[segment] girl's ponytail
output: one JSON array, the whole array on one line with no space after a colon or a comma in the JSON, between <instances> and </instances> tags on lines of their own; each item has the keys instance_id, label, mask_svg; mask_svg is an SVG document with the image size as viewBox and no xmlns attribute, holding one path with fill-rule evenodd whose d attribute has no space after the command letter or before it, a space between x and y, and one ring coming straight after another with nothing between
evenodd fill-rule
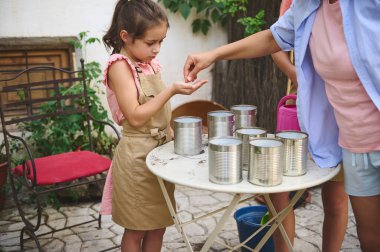
<instances>
[{"instance_id":1,"label":"girl's ponytail","mask_svg":"<svg viewBox=\"0 0 380 252\"><path fill-rule=\"evenodd\" d=\"M143 37L147 29L162 22L165 22L169 28L168 20L166 14L156 3L151 0L119 0L115 7L115 9L110 28L103 37L103 42L108 50L112 50L112 54L119 53L123 46L123 42L120 37L120 33L122 30L126 30L133 40L139 38Z\"/></svg>"}]
</instances>

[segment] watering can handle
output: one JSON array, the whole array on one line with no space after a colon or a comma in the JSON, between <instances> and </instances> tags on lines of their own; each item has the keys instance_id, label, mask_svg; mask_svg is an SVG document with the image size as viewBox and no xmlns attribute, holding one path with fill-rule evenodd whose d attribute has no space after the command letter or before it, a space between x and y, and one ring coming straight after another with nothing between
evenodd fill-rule
<instances>
[{"instance_id":1,"label":"watering can handle","mask_svg":"<svg viewBox=\"0 0 380 252\"><path fill-rule=\"evenodd\" d=\"M287 100L295 100L296 102L297 98L297 95L293 94L289 94L289 95L282 97L277 107L277 112L279 111L280 107L284 105Z\"/></svg>"}]
</instances>

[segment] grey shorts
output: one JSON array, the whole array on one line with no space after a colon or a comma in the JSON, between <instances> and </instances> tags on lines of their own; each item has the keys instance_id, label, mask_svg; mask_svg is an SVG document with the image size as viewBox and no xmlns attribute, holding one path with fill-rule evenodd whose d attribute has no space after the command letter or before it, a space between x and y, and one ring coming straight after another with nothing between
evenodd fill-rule
<instances>
[{"instance_id":1,"label":"grey shorts","mask_svg":"<svg viewBox=\"0 0 380 252\"><path fill-rule=\"evenodd\" d=\"M355 196L373 196L380 195L380 151L376 151L367 153L353 153L343 148L344 179L345 189L348 195Z\"/></svg>"}]
</instances>

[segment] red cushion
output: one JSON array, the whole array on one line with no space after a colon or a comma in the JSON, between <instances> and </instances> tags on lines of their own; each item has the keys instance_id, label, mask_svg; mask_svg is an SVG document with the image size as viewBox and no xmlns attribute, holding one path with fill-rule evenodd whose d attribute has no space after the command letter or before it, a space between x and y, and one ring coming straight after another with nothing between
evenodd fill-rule
<instances>
[{"instance_id":1,"label":"red cushion","mask_svg":"<svg viewBox=\"0 0 380 252\"><path fill-rule=\"evenodd\" d=\"M76 152L71 152L54 155L35 159L37 179L37 185L49 185L57 183L72 181L72 180L97 174L102 172L108 170L111 164L111 160L95 153L88 151L78 151ZM22 164L14 168L14 173L23 176ZM33 173L28 175L29 179L33 180Z\"/></svg>"}]
</instances>

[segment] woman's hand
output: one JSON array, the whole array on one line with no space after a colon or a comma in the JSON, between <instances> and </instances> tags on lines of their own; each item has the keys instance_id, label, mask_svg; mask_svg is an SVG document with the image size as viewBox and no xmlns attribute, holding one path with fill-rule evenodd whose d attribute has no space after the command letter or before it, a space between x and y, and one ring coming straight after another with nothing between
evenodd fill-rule
<instances>
[{"instance_id":1,"label":"woman's hand","mask_svg":"<svg viewBox=\"0 0 380 252\"><path fill-rule=\"evenodd\" d=\"M193 93L201 87L206 83L209 81L207 80L200 80L193 83L177 82L173 83L171 87L172 93L173 95L178 94L189 95Z\"/></svg>"},{"instance_id":2,"label":"woman's hand","mask_svg":"<svg viewBox=\"0 0 380 252\"><path fill-rule=\"evenodd\" d=\"M184 78L186 82L190 82L196 80L197 76L197 73L211 65L211 64L215 62L216 56L214 52L213 51L209 51L207 52L200 53L196 54L193 54L188 56L183 69L184 73Z\"/></svg>"}]
</instances>

